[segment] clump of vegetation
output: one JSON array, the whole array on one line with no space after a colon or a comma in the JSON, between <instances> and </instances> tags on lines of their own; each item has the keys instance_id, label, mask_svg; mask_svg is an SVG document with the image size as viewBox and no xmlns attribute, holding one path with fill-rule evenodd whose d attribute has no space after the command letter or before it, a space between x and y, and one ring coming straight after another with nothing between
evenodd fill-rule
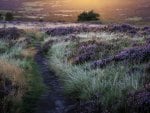
<instances>
[{"instance_id":1,"label":"clump of vegetation","mask_svg":"<svg viewBox=\"0 0 150 113\"><path fill-rule=\"evenodd\" d=\"M146 87L150 88L150 62L146 67L145 69L144 82L145 87L148 88Z\"/></svg>"},{"instance_id":2,"label":"clump of vegetation","mask_svg":"<svg viewBox=\"0 0 150 113\"><path fill-rule=\"evenodd\" d=\"M106 58L114 54L115 54L121 50L127 47L130 47L132 45L132 41L130 39L126 38L127 39L117 39L113 40L115 39L105 42L107 41L95 41L97 40L82 42L77 44L73 51L75 51L71 55L69 59L73 61L70 61L74 64L80 64L85 62L92 61L100 59Z\"/></svg>"},{"instance_id":3,"label":"clump of vegetation","mask_svg":"<svg viewBox=\"0 0 150 113\"><path fill-rule=\"evenodd\" d=\"M141 37L146 35L150 35L150 27L149 26L143 27L139 28L141 27L137 27L127 24L124 24L120 25L110 25L102 29L105 31L112 32L120 32L128 34L132 36L140 35L139 36Z\"/></svg>"},{"instance_id":4,"label":"clump of vegetation","mask_svg":"<svg viewBox=\"0 0 150 113\"><path fill-rule=\"evenodd\" d=\"M14 18L13 14L11 12L7 12L5 15L5 20L8 21L12 21Z\"/></svg>"},{"instance_id":5,"label":"clump of vegetation","mask_svg":"<svg viewBox=\"0 0 150 113\"><path fill-rule=\"evenodd\" d=\"M13 40L16 40L19 39L21 36L24 36L25 32L24 31L16 28L6 28L6 29L0 28L0 39L4 39L6 41L9 40L10 42L13 42ZM11 41L10 40L11 40Z\"/></svg>"},{"instance_id":6,"label":"clump of vegetation","mask_svg":"<svg viewBox=\"0 0 150 113\"><path fill-rule=\"evenodd\" d=\"M22 101L22 98L26 90L26 82L24 74L24 69L21 67L20 67L18 62L16 62L16 59L20 60L19 59L19 55L22 48L19 44L19 46L15 45L17 44L11 45L10 46L8 42L7 44L3 38L3 42L1 39L0 41L2 45L1 44L1 48L3 51L0 55L0 67L1 65L0 72L0 91L1 96L0 98L1 102L1 106L0 110L5 113L9 112L10 113L14 112L18 113L20 111L19 107ZM9 40L10 42L12 41L10 40Z\"/></svg>"},{"instance_id":7,"label":"clump of vegetation","mask_svg":"<svg viewBox=\"0 0 150 113\"><path fill-rule=\"evenodd\" d=\"M39 43L43 48L39 51L46 53L48 52L49 64L54 71L59 75L62 81L65 93L71 97L79 100L77 105L73 108L75 112L91 113L92 112L129 113L135 112L136 113L142 113L142 109L146 113L148 113L150 104L149 101L149 66L145 69L145 65L149 64L150 58L150 53L149 38L146 38L150 27L138 28L129 25L124 25L120 26L110 26L102 28L98 27L99 28L93 27L91 28L79 26L81 27L51 28L46 32L52 37L47 38L46 34L30 30L25 32L16 28L0 29L0 111L12 113L33 113L35 110L36 103L44 88L41 77L40 76L36 64L33 59L37 51L35 47L39 47ZM131 30L136 30L137 33L133 32L134 36L129 35ZM106 65L102 68L98 68L101 62ZM96 60L96 68L91 68L91 64L95 63ZM147 31L141 38L141 31ZM59 36L60 41L55 37ZM51 39L44 43L47 39ZM129 58L131 62L127 62ZM145 70L145 74L143 76L144 70ZM114 32L116 33L109 33Z\"/></svg>"},{"instance_id":8,"label":"clump of vegetation","mask_svg":"<svg viewBox=\"0 0 150 113\"><path fill-rule=\"evenodd\" d=\"M4 13L6 14L2 13L0 13L0 20L9 21L10 21L14 20L14 16L13 13L9 12Z\"/></svg>"},{"instance_id":9,"label":"clump of vegetation","mask_svg":"<svg viewBox=\"0 0 150 113\"><path fill-rule=\"evenodd\" d=\"M143 90L139 90L132 94L131 93L127 100L127 103L128 111L126 112L130 113L134 113L132 112L139 113L149 113L150 109L150 101L149 103L150 97L150 91L147 89L141 89ZM149 88L150 90L150 85Z\"/></svg>"},{"instance_id":10,"label":"clump of vegetation","mask_svg":"<svg viewBox=\"0 0 150 113\"><path fill-rule=\"evenodd\" d=\"M135 37L139 36L137 37L143 37L147 36L146 37L150 35L150 28L149 26L143 27L137 27L126 24L122 24L120 25L116 25L100 26L89 26L91 27L87 26L81 26L83 25L79 26L66 27L62 27L50 28L46 30L46 34L53 36L64 36L72 34L84 33L88 33L87 34L92 32L95 33L105 32L110 33L121 33L122 35L124 34L128 34L130 36Z\"/></svg>"},{"instance_id":11,"label":"clump of vegetation","mask_svg":"<svg viewBox=\"0 0 150 113\"><path fill-rule=\"evenodd\" d=\"M101 19L99 19L100 15L97 13L96 13L92 10L93 11L86 12L82 12L78 17L78 21L82 21L80 22L85 21L97 21Z\"/></svg>"},{"instance_id":12,"label":"clump of vegetation","mask_svg":"<svg viewBox=\"0 0 150 113\"><path fill-rule=\"evenodd\" d=\"M64 81L64 84L65 92L71 96L75 97L76 98L86 100L90 99L93 95L98 95L99 99L96 101L100 101L104 107L108 108L111 107L113 108L115 103L118 103L121 98L130 91L134 91L143 85L139 83L141 77L139 72L132 73L130 77L127 73L129 68L121 64L119 65L114 65L110 66L105 69L101 70L102 69L94 70L93 70L89 68L89 64L85 64L76 66L66 62L67 61L65 51L67 50L66 45L67 44L56 44L58 45L54 45L50 51L51 56L50 59L50 64L56 72L58 72L61 76Z\"/></svg>"},{"instance_id":13,"label":"clump of vegetation","mask_svg":"<svg viewBox=\"0 0 150 113\"><path fill-rule=\"evenodd\" d=\"M21 100L25 92L26 83L25 78L23 72L24 71L20 68L5 61L0 61L0 96L1 94L0 99L0 110L5 113L6 111L6 113L11 112L17 112L18 110L18 108L15 108L17 104L20 104L21 102Z\"/></svg>"},{"instance_id":14,"label":"clump of vegetation","mask_svg":"<svg viewBox=\"0 0 150 113\"><path fill-rule=\"evenodd\" d=\"M3 18L1 12L0 15L0 20L4 19Z\"/></svg>"},{"instance_id":15,"label":"clump of vegetation","mask_svg":"<svg viewBox=\"0 0 150 113\"><path fill-rule=\"evenodd\" d=\"M27 82L28 88L24 96L23 97L22 105L21 108L21 112L24 113L34 113L35 111L36 106L37 108L37 103L39 99L39 98L44 90L45 88L44 83L43 85L42 79L40 75L38 70L39 70L35 62L31 59L21 65L25 66L24 67L26 72L29 72L24 76L26 76L26 80Z\"/></svg>"},{"instance_id":16,"label":"clump of vegetation","mask_svg":"<svg viewBox=\"0 0 150 113\"><path fill-rule=\"evenodd\" d=\"M148 62L150 59L149 60L150 52L150 45L145 45L147 46L143 46L131 48L127 50L121 51L121 52L114 56L108 57L108 58L96 61L94 63L93 62L91 66L94 68L101 67L103 67L114 61L115 62L123 61L125 60L133 63L137 63Z\"/></svg>"},{"instance_id":17,"label":"clump of vegetation","mask_svg":"<svg viewBox=\"0 0 150 113\"><path fill-rule=\"evenodd\" d=\"M19 112L26 113L32 113L38 99L44 88L41 77L39 74L38 69L34 61L34 54L35 56L37 50L35 48L35 38L32 38L34 44L28 39L27 35L28 33L22 30L20 30L16 28L9 28L7 29L0 29L0 111L4 113L21 113ZM24 38L20 37L24 35ZM38 80L38 85L37 83Z\"/></svg>"},{"instance_id":18,"label":"clump of vegetation","mask_svg":"<svg viewBox=\"0 0 150 113\"><path fill-rule=\"evenodd\" d=\"M134 94L132 95L140 96L135 93L144 87L144 80L145 76L143 76L143 72L145 68L145 59L148 63L150 57L149 50L149 45L147 44L147 40L143 37L139 37L138 34L136 39L128 35L123 36L124 34L120 35L119 34L117 38L111 34L110 34L109 38L102 38L106 36L99 36L98 38L94 38L89 36L85 37L80 37L80 35L76 36L79 38L78 42L71 40L65 41L67 40L62 40L62 41L52 45L49 51L48 58L49 56L49 63L51 67L59 75L63 82L64 86L65 93L72 97L86 102L79 105L78 108L82 108L80 110L84 112L84 105L90 106L89 111L94 107L89 103L92 101L94 106L99 106L99 111L106 111L112 113L118 113L122 112L127 113L126 111L130 111L131 107L133 101L127 102L129 94ZM108 59L103 62L112 60L111 65L109 61L107 67L101 68L97 68L95 69L91 68L91 62L93 62L97 59ZM123 62L116 62L111 59L110 56L114 56L122 51L126 51L125 57L122 58L128 59L128 56L132 62L128 62L123 59ZM144 93L145 97L140 94L141 100L136 99L140 103L142 99L146 99L147 103L149 99L146 95L149 93ZM136 111L133 107L131 111L137 112ZM141 104L137 105L142 107ZM146 111L148 109L145 106ZM137 64L138 60L140 63ZM108 32L104 34L109 34ZM144 101L141 103L145 103ZM137 113L141 113L140 111ZM96 97L96 99L93 98ZM149 102L148 104L149 108Z\"/></svg>"}]
</instances>

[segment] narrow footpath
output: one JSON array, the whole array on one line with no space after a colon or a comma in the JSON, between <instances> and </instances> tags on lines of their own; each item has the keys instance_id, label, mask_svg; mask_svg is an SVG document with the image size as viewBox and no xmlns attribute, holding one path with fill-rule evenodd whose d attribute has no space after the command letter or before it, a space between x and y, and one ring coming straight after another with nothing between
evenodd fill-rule
<instances>
[{"instance_id":1,"label":"narrow footpath","mask_svg":"<svg viewBox=\"0 0 150 113\"><path fill-rule=\"evenodd\" d=\"M75 105L70 99L66 98L63 94L63 88L61 86L60 82L58 78L53 71L51 71L47 64L48 60L43 54L42 51L42 47L41 49L40 44L37 44L36 49L37 47L38 51L36 55L35 56L35 60L39 68L39 70L43 78L43 81L46 86L47 87L45 92L42 95L37 104L36 112L34 113L69 113L69 112L74 105L75 107Z\"/></svg>"}]
</instances>

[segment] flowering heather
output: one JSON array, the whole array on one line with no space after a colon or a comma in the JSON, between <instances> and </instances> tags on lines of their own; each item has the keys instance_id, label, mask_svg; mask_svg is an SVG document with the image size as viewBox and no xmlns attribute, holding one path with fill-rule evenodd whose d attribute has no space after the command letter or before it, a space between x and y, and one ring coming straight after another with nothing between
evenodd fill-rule
<instances>
[{"instance_id":1,"label":"flowering heather","mask_svg":"<svg viewBox=\"0 0 150 113\"><path fill-rule=\"evenodd\" d=\"M135 47L122 51L116 55L114 56L109 57L105 59L99 60L92 63L91 66L92 68L96 68L100 67L101 68L114 61L117 62L125 60L129 61L133 63L140 63L145 61L149 61L150 59L150 44L143 46Z\"/></svg>"},{"instance_id":2,"label":"flowering heather","mask_svg":"<svg viewBox=\"0 0 150 113\"><path fill-rule=\"evenodd\" d=\"M20 30L16 28L5 28L7 29L1 28L0 31L0 39L3 38L10 40L12 39L15 40L19 38L22 34L24 34L23 30Z\"/></svg>"},{"instance_id":3,"label":"flowering heather","mask_svg":"<svg viewBox=\"0 0 150 113\"><path fill-rule=\"evenodd\" d=\"M136 29L134 28L133 27L129 25L124 24L122 25L117 25L111 26L109 27L108 25L109 30L112 31L126 32L129 30Z\"/></svg>"},{"instance_id":4,"label":"flowering heather","mask_svg":"<svg viewBox=\"0 0 150 113\"><path fill-rule=\"evenodd\" d=\"M65 38L65 42L71 41L74 42L79 42L80 38L80 37L75 34L72 34L70 35Z\"/></svg>"},{"instance_id":5,"label":"flowering heather","mask_svg":"<svg viewBox=\"0 0 150 113\"><path fill-rule=\"evenodd\" d=\"M56 28L52 29L54 28L48 30L46 33L49 35L54 36L60 36L74 33L75 31L76 33L76 29L74 29L71 27L65 27L67 28L63 27L59 27L61 28Z\"/></svg>"},{"instance_id":6,"label":"flowering heather","mask_svg":"<svg viewBox=\"0 0 150 113\"><path fill-rule=\"evenodd\" d=\"M150 38L147 38L146 41L147 44L150 44Z\"/></svg>"},{"instance_id":7,"label":"flowering heather","mask_svg":"<svg viewBox=\"0 0 150 113\"><path fill-rule=\"evenodd\" d=\"M139 45L142 45L142 43L137 41L138 42L135 42L129 39L113 39L107 42L105 41L100 41L100 42L93 40L85 42L78 43L75 48L76 49L70 50L72 51L72 55L68 58L70 59L71 56L72 61L72 63L77 64L79 64L90 61L94 61L100 59L107 58L108 57L116 54L125 48L133 46L133 42ZM105 63L108 63L109 60L110 62L112 58L108 58L107 60L105 59Z\"/></svg>"},{"instance_id":8,"label":"flowering heather","mask_svg":"<svg viewBox=\"0 0 150 113\"><path fill-rule=\"evenodd\" d=\"M102 112L102 108L100 103L96 102L98 101L93 99L91 100L86 102L82 101L84 102L81 101L79 102L74 106L65 113L98 113Z\"/></svg>"},{"instance_id":9,"label":"flowering heather","mask_svg":"<svg viewBox=\"0 0 150 113\"><path fill-rule=\"evenodd\" d=\"M104 26L100 25L101 26L94 26L90 27L92 26L89 27L88 25L86 26L78 26L68 27L64 27L50 28L46 29L46 33L49 35L54 36L62 36L70 34L85 32L102 32L100 31L109 32L113 32L126 33L132 35L130 36L139 35L141 36L146 35L150 35L150 27L137 27L126 24L121 24L123 25L108 25Z\"/></svg>"},{"instance_id":10,"label":"flowering heather","mask_svg":"<svg viewBox=\"0 0 150 113\"><path fill-rule=\"evenodd\" d=\"M121 24L123 25L109 25L103 29L104 31L113 32L118 32L130 34L132 36L137 35L141 36L146 35L150 35L150 27L137 27L126 24Z\"/></svg>"},{"instance_id":11,"label":"flowering heather","mask_svg":"<svg viewBox=\"0 0 150 113\"><path fill-rule=\"evenodd\" d=\"M133 94L132 94L128 97L127 102L128 113L149 113L150 109L150 91L149 91L145 89L144 90L138 91Z\"/></svg>"},{"instance_id":12,"label":"flowering heather","mask_svg":"<svg viewBox=\"0 0 150 113\"><path fill-rule=\"evenodd\" d=\"M87 41L89 42L84 42L78 45L77 45L74 55L72 56L73 58L73 62L71 63L78 64L83 63L89 61L98 59L100 57L108 56L109 52L107 52L113 50L114 46L113 48L113 45L105 43L106 42L101 42L97 43L96 41Z\"/></svg>"},{"instance_id":13,"label":"flowering heather","mask_svg":"<svg viewBox=\"0 0 150 113\"><path fill-rule=\"evenodd\" d=\"M150 35L150 27L145 27L141 28L141 34L146 35Z\"/></svg>"},{"instance_id":14,"label":"flowering heather","mask_svg":"<svg viewBox=\"0 0 150 113\"><path fill-rule=\"evenodd\" d=\"M146 83L145 88L149 87L150 88L149 85L150 87L150 63L146 66L145 71L145 73L143 79L144 79L144 83L145 85ZM147 84L148 84L148 85L147 86ZM149 89L149 90L150 90L150 89Z\"/></svg>"},{"instance_id":15,"label":"flowering heather","mask_svg":"<svg viewBox=\"0 0 150 113\"><path fill-rule=\"evenodd\" d=\"M4 98L6 98L6 96L8 96L11 92L13 88L11 80L5 79L6 78L2 77L2 74L0 74L0 111L2 112L6 111L4 110L4 106L5 104L6 107L6 103L4 104ZM5 82L4 83L4 81L5 81Z\"/></svg>"},{"instance_id":16,"label":"flowering heather","mask_svg":"<svg viewBox=\"0 0 150 113\"><path fill-rule=\"evenodd\" d=\"M62 36L70 34L78 33L85 32L96 32L104 30L103 29L102 30L103 26L97 26L99 27L94 26L90 27L92 26L89 27L88 25L86 26L78 26L68 27L64 27L50 28L46 29L46 33L49 35L54 36Z\"/></svg>"},{"instance_id":17,"label":"flowering heather","mask_svg":"<svg viewBox=\"0 0 150 113\"><path fill-rule=\"evenodd\" d=\"M150 74L150 63L149 63L145 70L146 73L149 74Z\"/></svg>"}]
</instances>

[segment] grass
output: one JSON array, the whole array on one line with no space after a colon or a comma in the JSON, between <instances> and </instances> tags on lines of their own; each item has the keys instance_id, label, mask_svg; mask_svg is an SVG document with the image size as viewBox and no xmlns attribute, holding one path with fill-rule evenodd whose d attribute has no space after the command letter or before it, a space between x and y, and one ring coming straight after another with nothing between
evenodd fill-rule
<instances>
[{"instance_id":1,"label":"grass","mask_svg":"<svg viewBox=\"0 0 150 113\"><path fill-rule=\"evenodd\" d=\"M39 42L40 40L39 38L37 41L37 36L41 38L39 33L37 32L38 35L35 34L31 32L27 32L26 37L28 40L28 37L32 36L31 39L33 40L29 41L32 43L27 43L24 38L22 42L20 42L20 39L16 40L9 40L9 41L4 39L0 41L0 85L4 86L4 87L9 88L9 86L5 86L8 82L10 82L10 84L14 88L10 90L9 95L5 95L4 98L0 98L1 102L0 103L0 110L5 113L9 112L10 113L33 113L34 110L39 97L42 93L44 91L45 87L44 85L36 64L34 61L34 54L35 56L37 50L34 47L35 43Z\"/></svg>"},{"instance_id":2,"label":"grass","mask_svg":"<svg viewBox=\"0 0 150 113\"><path fill-rule=\"evenodd\" d=\"M49 49L47 56L49 59L49 63L50 67L58 74L63 83L64 91L66 94L73 98L80 100L88 101L93 100L102 105L103 109L107 109L113 111L113 113L119 113L119 109L121 109L121 106L126 107L125 99L128 94L134 92L139 89L143 88L143 71L145 67L145 64L133 64L124 62L118 63L113 62L105 68L97 69L91 69L91 62L100 59L108 57L117 53L124 49L130 48L135 45L143 45L146 37L131 37L127 35L123 34L101 32L99 33L81 33L76 35L78 39L76 41L70 40L68 36L56 37L47 37L47 35L43 33L39 33L38 31L26 30L26 37L22 39L18 39L17 41L10 41L0 40L0 85L5 86L6 82L11 82L11 86L16 86L17 88L16 90L15 87L7 97L6 95L4 100L0 102L1 106L3 101L5 104L4 108L10 113L33 113L36 109L36 104L40 96L45 88L43 81L38 70L37 64L34 61L34 56L37 51L35 47L33 47L37 44L41 44L44 48L44 44L50 40L54 40L54 44ZM83 43L87 43L89 46L89 42L94 40L98 46L98 50L96 49L96 53L94 59L89 60L78 64L73 64L68 58L74 59L76 57L80 55L78 51L80 47ZM13 92L17 92L17 96L11 95ZM133 69L137 69L134 72ZM98 97L95 100L94 97ZM86 51L89 52L88 48Z\"/></svg>"},{"instance_id":3,"label":"grass","mask_svg":"<svg viewBox=\"0 0 150 113\"><path fill-rule=\"evenodd\" d=\"M26 32L27 38L28 36L31 43L30 46L33 46L37 43L42 43L43 42L46 37L47 39L47 35L44 33L40 32L36 30L28 30L26 31L27 33Z\"/></svg>"},{"instance_id":4,"label":"grass","mask_svg":"<svg viewBox=\"0 0 150 113\"><path fill-rule=\"evenodd\" d=\"M25 84L24 78L25 79L23 75L23 70L17 66L11 64L5 61L2 61L1 59L0 64L0 72L5 75L6 78L9 78L15 83L19 82L17 83L22 84L19 86L24 86Z\"/></svg>"},{"instance_id":5,"label":"grass","mask_svg":"<svg viewBox=\"0 0 150 113\"><path fill-rule=\"evenodd\" d=\"M35 47L30 47L28 48L27 48L22 51L21 52L21 56L23 56L25 58L33 58L35 55L37 51Z\"/></svg>"},{"instance_id":6,"label":"grass","mask_svg":"<svg viewBox=\"0 0 150 113\"><path fill-rule=\"evenodd\" d=\"M95 100L103 105L104 109L113 109L114 112L117 112L118 107L118 103L122 104L125 102L122 102L124 98L129 92L133 92L141 88L143 85L141 80L142 76L142 72L138 71L133 72L129 76L128 72L133 68L137 68L144 69L144 65L137 65L120 63L116 64L109 65L107 68L99 69L94 70L90 68L90 63L88 62L78 65L71 64L67 59L69 55L75 52L73 51L76 46L74 46L75 42L63 42L63 41L53 45L49 51L48 58L49 56L49 64L52 69L59 75L64 84L64 87L65 93L75 98L82 100L86 100L86 101L91 99L95 96L98 96L98 100ZM121 50L121 48L130 47L130 45L129 41L131 42L131 40L126 41L127 40L121 40L123 41L117 40L115 38L114 45L118 46L114 51L117 49ZM139 41L140 44L143 41ZM105 51L101 53L103 54Z\"/></svg>"},{"instance_id":7,"label":"grass","mask_svg":"<svg viewBox=\"0 0 150 113\"><path fill-rule=\"evenodd\" d=\"M22 100L23 94L25 93L26 83L23 72L23 70L17 66L9 63L5 61L0 61L0 74L1 72L0 76L1 80L0 82L0 86L6 88L6 89L10 87L10 86L7 85L12 85L12 89L7 91L11 92L7 95L8 96L4 98L0 101L5 103L4 104L3 106L5 111L7 109L11 110L7 112L14 112L18 113L19 108L18 107ZM11 109L7 106L10 104L11 104Z\"/></svg>"},{"instance_id":8,"label":"grass","mask_svg":"<svg viewBox=\"0 0 150 113\"><path fill-rule=\"evenodd\" d=\"M20 65L16 62L15 62L19 56L19 54L22 49L21 45L13 44L15 45L10 46L10 43L6 42L4 41L6 40L2 40L0 41L1 45L2 53L0 55L0 72L1 74L0 79L1 77L0 85L1 83L1 88L5 88L10 90L8 90L8 95L4 95L5 98L1 98L1 102L3 102L5 103L1 105L3 108L2 112L14 112L18 113L19 111L19 107L22 100L22 98L26 90L26 81L24 75L24 69L18 66ZM11 87L12 87L12 89L8 89Z\"/></svg>"},{"instance_id":9,"label":"grass","mask_svg":"<svg viewBox=\"0 0 150 113\"><path fill-rule=\"evenodd\" d=\"M43 91L44 91L45 87L42 81L43 81L38 71L38 68L36 64L33 60L29 60L27 64L26 62L23 66L27 68L25 69L29 70L25 72L27 72L25 76L28 84L28 90L23 98L22 109L22 113L33 113L35 111L36 105L37 102L39 98Z\"/></svg>"}]
</instances>

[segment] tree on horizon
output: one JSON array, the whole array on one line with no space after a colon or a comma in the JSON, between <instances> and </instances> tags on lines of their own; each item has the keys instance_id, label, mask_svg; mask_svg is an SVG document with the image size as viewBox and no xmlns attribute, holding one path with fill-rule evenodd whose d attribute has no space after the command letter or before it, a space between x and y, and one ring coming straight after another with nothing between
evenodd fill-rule
<instances>
[{"instance_id":1,"label":"tree on horizon","mask_svg":"<svg viewBox=\"0 0 150 113\"><path fill-rule=\"evenodd\" d=\"M85 11L80 14L79 13L78 20L79 21L96 21L100 20L100 15L97 13L96 13L92 10L88 12L85 12Z\"/></svg>"},{"instance_id":2,"label":"tree on horizon","mask_svg":"<svg viewBox=\"0 0 150 113\"><path fill-rule=\"evenodd\" d=\"M12 13L8 12L5 14L5 19L6 21L10 21L14 19L14 17Z\"/></svg>"}]
</instances>

